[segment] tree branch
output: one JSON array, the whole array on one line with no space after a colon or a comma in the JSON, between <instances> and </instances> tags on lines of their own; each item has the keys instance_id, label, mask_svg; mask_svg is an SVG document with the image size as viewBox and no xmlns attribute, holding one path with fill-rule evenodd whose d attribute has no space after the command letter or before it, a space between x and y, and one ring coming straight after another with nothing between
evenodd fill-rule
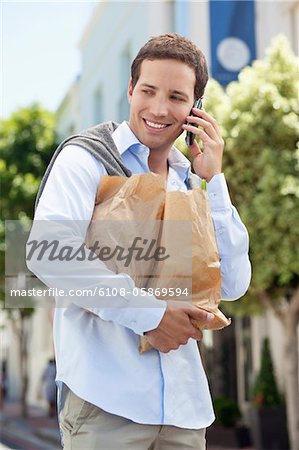
<instances>
[{"instance_id":1,"label":"tree branch","mask_svg":"<svg viewBox=\"0 0 299 450\"><path fill-rule=\"evenodd\" d=\"M298 286L290 300L290 304L289 309L290 307L290 312L296 319L296 323L298 323L299 321L299 286Z\"/></svg>"},{"instance_id":2,"label":"tree branch","mask_svg":"<svg viewBox=\"0 0 299 450\"><path fill-rule=\"evenodd\" d=\"M275 316L278 320L284 324L285 318L285 316L282 311L273 304L270 297L265 290L261 291L257 291L256 294L258 298L266 309L269 309Z\"/></svg>"}]
</instances>

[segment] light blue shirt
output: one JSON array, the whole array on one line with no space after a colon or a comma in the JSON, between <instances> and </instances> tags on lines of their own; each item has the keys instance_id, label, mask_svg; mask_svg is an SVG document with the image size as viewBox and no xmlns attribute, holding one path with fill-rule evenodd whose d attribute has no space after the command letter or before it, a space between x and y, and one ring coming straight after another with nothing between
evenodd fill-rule
<instances>
[{"instance_id":1,"label":"light blue shirt","mask_svg":"<svg viewBox=\"0 0 299 450\"><path fill-rule=\"evenodd\" d=\"M54 335L57 369L57 381L60 386L63 381L78 396L108 412L128 418L138 423L172 425L185 428L197 429L209 426L215 419L207 380L202 365L196 341L191 339L177 350L162 354L154 349L142 355L138 354L139 337L146 331L156 328L164 314L166 303L151 296L126 295L109 298L110 309L102 296L93 298L93 305L89 304L86 312L86 304L81 296L71 297L69 307L56 307L54 321ZM66 241L83 239L92 216L97 189L102 175L106 174L105 168L88 152L78 146L68 145L59 154L46 184L35 215L35 221L70 221L81 224L76 227L78 236L66 227L63 234ZM251 272L248 256L248 237L247 232L230 200L224 174L218 174L208 183L207 188L221 263L223 299L231 300L241 297L248 288ZM67 265L60 261L50 264L43 261L32 260L27 265L47 286L64 289L78 289L108 287L123 287L133 289L135 285L131 277L121 274L112 274L101 261L75 261ZM149 149L140 143L124 121L113 134L113 138L125 164L134 173L149 172L148 161ZM169 155L169 173L167 183L167 190L187 190L186 183L191 163L177 150L173 147ZM43 231L36 232L40 238L51 238L50 227L42 226Z\"/></svg>"}]
</instances>

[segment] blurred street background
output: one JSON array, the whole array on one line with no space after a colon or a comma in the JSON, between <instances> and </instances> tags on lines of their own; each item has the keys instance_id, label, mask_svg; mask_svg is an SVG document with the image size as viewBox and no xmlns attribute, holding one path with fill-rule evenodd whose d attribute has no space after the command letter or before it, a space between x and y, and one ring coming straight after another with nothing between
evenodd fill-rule
<instances>
[{"instance_id":1,"label":"blurred street background","mask_svg":"<svg viewBox=\"0 0 299 450\"><path fill-rule=\"evenodd\" d=\"M60 444L60 437L58 429L57 419L48 417L43 409L36 407L29 408L29 417L25 419L20 417L20 405L17 403L7 403L0 415L0 424L1 428L0 437L0 450L5 448L23 450L57 450L62 448ZM220 445L208 445L207 450L237 450L237 447L223 447ZM253 447L243 447L247 450L253 450Z\"/></svg>"},{"instance_id":2,"label":"blurred street background","mask_svg":"<svg viewBox=\"0 0 299 450\"><path fill-rule=\"evenodd\" d=\"M34 199L43 173L58 143L67 136L104 121L113 120L120 122L128 118L127 88L132 60L139 49L150 36L168 32L176 32L192 39L206 55L211 78L205 91L204 108L218 120L225 141L224 168L232 199L249 231L253 276L249 292L239 302L222 302L221 307L227 316L232 317L232 325L219 332L205 332L200 349L214 399L217 421L208 433L208 450L245 448L267 450L299 450L299 373L298 369L299 277L299 200L298 91L299 1L217 0L190 1L176 0L118 2L113 0L100 2L7 2L1 2L1 43L2 69L1 73L0 168L1 183L0 268L0 448L40 450L60 448L57 421L45 395L45 370L54 353L52 338L53 298L26 298L26 307L22 307L22 292L39 284L27 268L5 271L5 251L10 245L4 234L12 236L16 220L27 233L33 214ZM12 299L7 293L11 287L19 289L20 299ZM182 135L177 141L177 147L189 157Z\"/></svg>"},{"instance_id":3,"label":"blurred street background","mask_svg":"<svg viewBox=\"0 0 299 450\"><path fill-rule=\"evenodd\" d=\"M57 418L49 418L45 410L34 406L30 407L28 413L28 418L22 418L20 414L20 404L16 402L7 402L0 414L0 424L1 428L0 437L0 441L4 448L31 450L39 450L61 449Z\"/></svg>"}]
</instances>

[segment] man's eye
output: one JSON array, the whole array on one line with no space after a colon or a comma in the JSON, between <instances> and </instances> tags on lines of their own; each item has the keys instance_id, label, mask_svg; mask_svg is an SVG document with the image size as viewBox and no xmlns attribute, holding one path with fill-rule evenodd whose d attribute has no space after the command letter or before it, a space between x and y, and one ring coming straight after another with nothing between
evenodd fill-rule
<instances>
[{"instance_id":1,"label":"man's eye","mask_svg":"<svg viewBox=\"0 0 299 450\"><path fill-rule=\"evenodd\" d=\"M154 92L146 89L142 89L142 92L147 95L152 95L153 93Z\"/></svg>"},{"instance_id":2,"label":"man's eye","mask_svg":"<svg viewBox=\"0 0 299 450\"><path fill-rule=\"evenodd\" d=\"M181 102L185 100L181 97L174 95L170 97L172 98L171 99L175 100L176 101L181 101Z\"/></svg>"}]
</instances>

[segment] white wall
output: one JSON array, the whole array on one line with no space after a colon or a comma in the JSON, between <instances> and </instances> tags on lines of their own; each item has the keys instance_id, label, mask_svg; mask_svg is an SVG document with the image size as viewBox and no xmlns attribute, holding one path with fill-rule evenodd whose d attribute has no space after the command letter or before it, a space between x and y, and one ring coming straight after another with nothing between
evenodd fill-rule
<instances>
[{"instance_id":1,"label":"white wall","mask_svg":"<svg viewBox=\"0 0 299 450\"><path fill-rule=\"evenodd\" d=\"M210 63L211 59L210 54L210 32L209 25L210 21L209 14L209 6L208 2L199 1L201 2L191 2L189 6L189 36L192 41L200 48L206 57L209 68L210 70Z\"/></svg>"},{"instance_id":2,"label":"white wall","mask_svg":"<svg viewBox=\"0 0 299 450\"><path fill-rule=\"evenodd\" d=\"M43 306L36 309L34 314L32 317L31 327L32 331L29 344L29 365L28 370L30 374L30 380L27 399L29 404L35 404L39 402L46 406L46 402L42 399L38 398L38 394L41 393L41 378L49 358L54 358L54 351L52 329L52 311L51 307L48 303ZM38 298L40 303L42 299Z\"/></svg>"},{"instance_id":3,"label":"white wall","mask_svg":"<svg viewBox=\"0 0 299 450\"><path fill-rule=\"evenodd\" d=\"M166 2L160 1L158 2L147 2L148 18L148 28L150 31L150 36L158 35L173 30L173 13L172 2Z\"/></svg>"},{"instance_id":4,"label":"white wall","mask_svg":"<svg viewBox=\"0 0 299 450\"><path fill-rule=\"evenodd\" d=\"M257 58L263 58L265 54L265 50L269 45L271 41L277 34L282 33L286 35L296 53L298 50L298 23L299 15L298 17L299 1L278 1L280 0L264 1L259 0L255 2L256 8L256 34L257 54Z\"/></svg>"},{"instance_id":5,"label":"white wall","mask_svg":"<svg viewBox=\"0 0 299 450\"><path fill-rule=\"evenodd\" d=\"M58 119L56 130L58 138L60 141L72 134L73 134L81 129L81 111L79 99L80 79L78 78L72 85L69 90L59 108L57 113Z\"/></svg>"},{"instance_id":6,"label":"white wall","mask_svg":"<svg viewBox=\"0 0 299 450\"><path fill-rule=\"evenodd\" d=\"M41 384L41 377L44 369L49 358L53 357L54 353L52 331L52 323L50 307L46 305L36 309L34 313L28 321L28 364L29 382L27 400L29 404L37 404L46 405L46 403L37 398ZM20 399L21 391L20 361L19 356L19 343L14 332L10 321L6 317L5 330L5 334L8 338L1 342L1 359L7 359L8 391L7 393L10 400Z\"/></svg>"},{"instance_id":7,"label":"white wall","mask_svg":"<svg viewBox=\"0 0 299 450\"><path fill-rule=\"evenodd\" d=\"M121 56L124 50L129 46L133 56L140 47L149 37L149 32L147 16L148 12L148 3L139 2L137 3L116 3L105 3L105 7L101 10L105 15L98 15L96 21L89 30L88 35L85 35L81 43L82 59L82 68L80 102L81 106L81 127L84 128L94 124L93 109L94 94L100 88L103 94L102 102L103 106L103 121L114 119L117 120L118 116L118 105L120 93L120 88L123 84L123 76L128 82L130 73L121 73Z\"/></svg>"}]
</instances>

